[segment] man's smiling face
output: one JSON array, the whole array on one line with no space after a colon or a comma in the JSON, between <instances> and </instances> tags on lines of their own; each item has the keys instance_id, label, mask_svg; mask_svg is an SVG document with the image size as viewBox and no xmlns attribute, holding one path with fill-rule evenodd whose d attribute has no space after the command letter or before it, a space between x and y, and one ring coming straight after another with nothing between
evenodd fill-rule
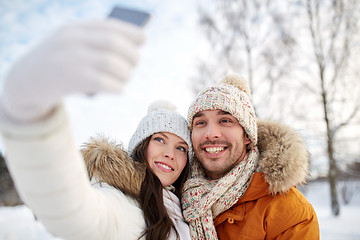
<instances>
[{"instance_id":1,"label":"man's smiling face","mask_svg":"<svg viewBox=\"0 0 360 240\"><path fill-rule=\"evenodd\" d=\"M222 177L241 161L246 156L246 149L250 141L237 119L227 112L220 110L205 110L194 115L192 126L192 141L196 157L200 162L204 168L209 178L213 179L217 179Z\"/></svg>"}]
</instances>

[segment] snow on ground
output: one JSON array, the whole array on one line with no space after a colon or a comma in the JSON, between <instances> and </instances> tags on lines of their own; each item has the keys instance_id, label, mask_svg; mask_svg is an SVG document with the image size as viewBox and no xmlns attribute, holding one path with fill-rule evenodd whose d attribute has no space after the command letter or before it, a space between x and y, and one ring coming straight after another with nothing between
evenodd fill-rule
<instances>
[{"instance_id":1,"label":"snow on ground","mask_svg":"<svg viewBox=\"0 0 360 240\"><path fill-rule=\"evenodd\" d=\"M44 227L40 222L36 221L30 209L23 205L13 207L0 207L0 240L54 240L59 239L52 236L46 231Z\"/></svg>"},{"instance_id":2,"label":"snow on ground","mask_svg":"<svg viewBox=\"0 0 360 240\"><path fill-rule=\"evenodd\" d=\"M350 181L348 182L342 182L337 185L338 195L339 201L341 205L339 217L334 217L332 216L330 207L331 203L329 191L329 184L326 182L316 182L312 183L306 187L305 191L302 191L309 201L314 207L318 217L320 228L320 239L325 240L360 240L360 181ZM349 204L345 204L342 196L343 196L344 191L350 200Z\"/></svg>"},{"instance_id":3,"label":"snow on ground","mask_svg":"<svg viewBox=\"0 0 360 240\"><path fill-rule=\"evenodd\" d=\"M315 182L308 185L303 189L301 189L304 194L314 207L318 216L320 227L320 239L325 240L360 240L360 185L360 181L350 181L352 182L339 183L338 187L339 195L339 200L341 204L341 214L338 218L331 215L328 183L324 182ZM23 206L9 207L0 207L0 240L61 240L58 238L53 237L48 233L47 233L42 224L36 221L31 211L27 207ZM345 204L341 193L345 193L351 201L347 204ZM348 191L343 191L345 189Z\"/></svg>"}]
</instances>

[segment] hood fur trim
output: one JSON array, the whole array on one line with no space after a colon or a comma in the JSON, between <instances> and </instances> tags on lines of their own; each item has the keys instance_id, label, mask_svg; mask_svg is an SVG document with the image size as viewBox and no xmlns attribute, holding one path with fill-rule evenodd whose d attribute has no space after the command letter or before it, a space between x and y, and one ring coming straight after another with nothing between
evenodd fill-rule
<instances>
[{"instance_id":1,"label":"hood fur trim","mask_svg":"<svg viewBox=\"0 0 360 240\"><path fill-rule=\"evenodd\" d=\"M269 121L258 121L258 146L260 154L259 167L259 171L264 173L264 177L267 183L269 183L269 191L273 194L286 192L290 188L299 184L305 184L308 175L309 161L309 156L304 141L296 131L282 124Z\"/></svg>"},{"instance_id":2,"label":"hood fur trim","mask_svg":"<svg viewBox=\"0 0 360 240\"><path fill-rule=\"evenodd\" d=\"M308 155L304 142L296 131L282 124L269 121L258 121L258 146L260 154L259 165L259 171L264 173L264 177L269 186L269 191L273 194L286 192L293 186L300 184L304 184L308 175L309 162ZM90 179L94 177L97 181L106 183L122 191L123 193L137 198L145 175L145 168L144 164L136 162L129 156L122 146L113 141L100 136L96 138L91 138L89 142L84 144L81 151L85 160L86 165Z\"/></svg>"},{"instance_id":3,"label":"hood fur trim","mask_svg":"<svg viewBox=\"0 0 360 240\"><path fill-rule=\"evenodd\" d=\"M89 143L85 143L82 147L81 152L85 161L90 180L94 177L99 183L104 182L122 191L123 193L131 196L137 199L145 174L145 168L144 164L135 161L127 154L122 145L118 144L113 140L110 140L101 136L97 138L91 138Z\"/></svg>"}]
</instances>

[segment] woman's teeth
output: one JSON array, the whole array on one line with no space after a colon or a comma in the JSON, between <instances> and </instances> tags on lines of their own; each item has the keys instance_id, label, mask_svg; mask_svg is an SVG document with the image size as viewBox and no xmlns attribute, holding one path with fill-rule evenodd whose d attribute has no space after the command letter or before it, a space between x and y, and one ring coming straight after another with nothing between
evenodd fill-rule
<instances>
[{"instance_id":1,"label":"woman's teeth","mask_svg":"<svg viewBox=\"0 0 360 240\"><path fill-rule=\"evenodd\" d=\"M172 170L170 167L161 163L156 163L166 169L171 170Z\"/></svg>"}]
</instances>

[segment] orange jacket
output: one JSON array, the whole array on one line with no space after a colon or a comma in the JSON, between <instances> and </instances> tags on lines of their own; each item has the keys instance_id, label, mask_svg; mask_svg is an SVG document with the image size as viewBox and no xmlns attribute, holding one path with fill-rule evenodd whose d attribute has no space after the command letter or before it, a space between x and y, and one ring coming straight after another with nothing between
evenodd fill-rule
<instances>
[{"instance_id":1,"label":"orange jacket","mask_svg":"<svg viewBox=\"0 0 360 240\"><path fill-rule=\"evenodd\" d=\"M319 227L316 214L312 206L307 200L295 187L291 187L285 194L279 194L273 195L268 191L269 185L264 179L264 173L255 173L249 186L243 197L231 208L214 219L214 223L218 236L220 240L231 239L241 240L260 239L275 239L279 240L286 239L296 240L297 239L305 240L319 239Z\"/></svg>"}]
</instances>

